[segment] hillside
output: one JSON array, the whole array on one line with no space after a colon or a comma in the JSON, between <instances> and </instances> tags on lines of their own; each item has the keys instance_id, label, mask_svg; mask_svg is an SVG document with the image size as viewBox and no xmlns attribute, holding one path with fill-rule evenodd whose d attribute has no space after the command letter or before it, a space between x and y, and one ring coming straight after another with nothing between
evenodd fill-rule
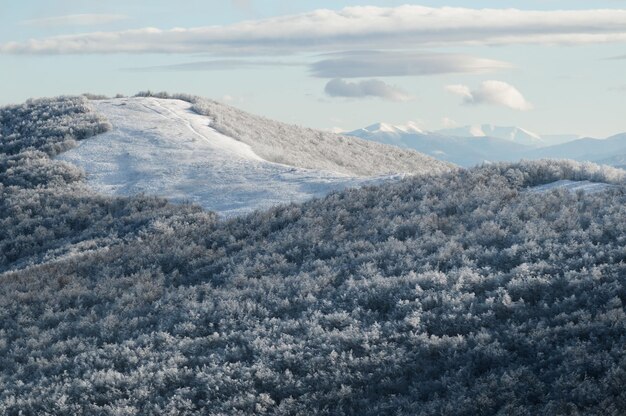
<instances>
[{"instance_id":1,"label":"hillside","mask_svg":"<svg viewBox=\"0 0 626 416\"><path fill-rule=\"evenodd\" d=\"M85 170L88 185L99 193L117 196L126 196L143 194L160 196L176 202L190 201L226 217L243 214L258 209L266 209L281 203L300 202L338 190L396 179L397 176L362 177L321 170L299 168L270 162L257 155L250 146L216 131L210 118L193 112L190 103L180 100L136 97L90 101L94 111L108 120L113 125L109 132L81 141L78 146L58 156L57 159L69 162Z\"/></svg>"},{"instance_id":2,"label":"hillside","mask_svg":"<svg viewBox=\"0 0 626 416\"><path fill-rule=\"evenodd\" d=\"M279 122L251 114L219 102L194 96L176 94L171 96L166 93L148 93L137 94L141 96L182 99L193 104L191 108L198 113L209 117L212 121L212 127L221 133L246 144L260 157L268 161L303 168L322 170L360 176L372 176L402 173L419 174L444 172L451 169L451 165L409 149L400 149L355 138Z\"/></svg>"},{"instance_id":3,"label":"hillside","mask_svg":"<svg viewBox=\"0 0 626 416\"><path fill-rule=\"evenodd\" d=\"M364 415L623 414L626 409L626 316L623 309L626 301L626 190L623 171L588 164L544 162L493 165L435 175L417 175L398 182L343 191L301 204L290 204L223 221L197 207L144 196L106 197L85 186L79 169L49 157L111 127L80 99L65 98L0 109L2 151L0 164L0 414L205 415ZM528 189L561 180L614 184L595 193L556 189L535 194Z\"/></svg>"}]
</instances>

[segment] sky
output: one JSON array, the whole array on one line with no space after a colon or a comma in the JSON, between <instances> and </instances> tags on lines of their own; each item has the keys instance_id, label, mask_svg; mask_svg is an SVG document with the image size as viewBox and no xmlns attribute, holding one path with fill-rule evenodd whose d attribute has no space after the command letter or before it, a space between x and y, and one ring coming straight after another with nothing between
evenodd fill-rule
<instances>
[{"instance_id":1,"label":"sky","mask_svg":"<svg viewBox=\"0 0 626 416\"><path fill-rule=\"evenodd\" d=\"M379 122L402 124L412 122L427 130L486 123L519 126L540 134L576 134L603 138L626 130L626 0L582 1L571 0L479 1L404 1L218 0L106 0L0 0L0 105L18 103L30 98L83 93L130 95L145 90L189 93L216 99L251 112L286 122L317 128L351 130Z\"/></svg>"}]
</instances>

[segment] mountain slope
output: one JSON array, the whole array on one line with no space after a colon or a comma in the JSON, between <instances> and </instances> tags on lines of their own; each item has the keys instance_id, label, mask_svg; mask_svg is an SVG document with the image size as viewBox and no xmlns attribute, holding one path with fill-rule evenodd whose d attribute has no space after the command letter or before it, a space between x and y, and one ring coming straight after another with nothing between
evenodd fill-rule
<instances>
[{"instance_id":1,"label":"mountain slope","mask_svg":"<svg viewBox=\"0 0 626 416\"><path fill-rule=\"evenodd\" d=\"M571 159L581 161L589 161L619 165L621 158L626 157L626 133L613 136L606 139L583 138L562 144L539 149L531 150L522 156L529 159L551 158L560 159Z\"/></svg>"},{"instance_id":2,"label":"mountain slope","mask_svg":"<svg viewBox=\"0 0 626 416\"><path fill-rule=\"evenodd\" d=\"M191 104L180 100L138 97L91 101L95 111L108 119L114 127L109 132L80 142L79 146L60 155L58 159L74 164L87 172L87 183L99 193L124 196L143 194L161 196L177 202L189 201L226 216L239 215L255 209L267 208L281 203L298 202L336 190L388 180L393 177L357 177L327 171L296 168L266 161L256 154L250 146L218 132L210 126L211 119L191 111Z\"/></svg>"},{"instance_id":3,"label":"mountain slope","mask_svg":"<svg viewBox=\"0 0 626 416\"><path fill-rule=\"evenodd\" d=\"M84 186L76 168L49 156L108 127L81 99L59 99L0 109L0 144L11 143L0 154L0 415L418 415L620 415L626 412L626 312L626 208L625 172L597 165L550 161L492 165L438 175L417 175L390 184L346 190L318 199L222 221L196 207L143 196L105 197ZM555 189L537 194L527 190L560 180L602 182L617 185L594 193Z\"/></svg>"},{"instance_id":4,"label":"mountain slope","mask_svg":"<svg viewBox=\"0 0 626 416\"><path fill-rule=\"evenodd\" d=\"M215 101L194 96L174 95L173 98L180 98L193 104L191 108L197 113L208 116L211 120L213 128L225 135L249 145L256 154L268 161L297 167L329 171L358 176L384 175L401 173L418 174L447 172L453 166L409 149L400 149L351 137L283 123L254 115ZM139 95L168 98L168 94L139 93Z\"/></svg>"}]
</instances>

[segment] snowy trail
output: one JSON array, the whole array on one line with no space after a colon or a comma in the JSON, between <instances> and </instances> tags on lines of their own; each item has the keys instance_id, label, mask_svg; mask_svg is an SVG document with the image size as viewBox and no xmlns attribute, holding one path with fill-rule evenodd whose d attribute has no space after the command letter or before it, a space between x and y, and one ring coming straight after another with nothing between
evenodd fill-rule
<instances>
[{"instance_id":1,"label":"snowy trail","mask_svg":"<svg viewBox=\"0 0 626 416\"><path fill-rule=\"evenodd\" d=\"M96 191L111 195L132 195L141 193L166 197L174 201L190 201L228 217L288 202L301 202L313 197L325 195L332 191L390 180L396 177L361 178L332 172L303 169L267 162L254 153L248 145L220 133L211 127L209 118L192 112L189 103L178 100L165 100L153 98L123 98L91 102L96 111L107 117L114 127L112 131L80 142L78 147L62 154L57 158L81 166L87 173L87 183Z\"/></svg>"},{"instance_id":2,"label":"snowy trail","mask_svg":"<svg viewBox=\"0 0 626 416\"><path fill-rule=\"evenodd\" d=\"M603 191L615 187L615 185L605 183L585 181L560 180L558 181L533 187L527 191L531 193L545 193L555 189L563 189L572 192L583 191L589 193L594 193Z\"/></svg>"}]
</instances>

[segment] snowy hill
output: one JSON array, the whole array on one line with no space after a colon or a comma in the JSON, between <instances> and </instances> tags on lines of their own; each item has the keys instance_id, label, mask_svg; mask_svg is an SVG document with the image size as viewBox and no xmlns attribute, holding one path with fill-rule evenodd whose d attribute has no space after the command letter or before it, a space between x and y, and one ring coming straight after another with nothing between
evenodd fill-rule
<instances>
[{"instance_id":1,"label":"snowy hill","mask_svg":"<svg viewBox=\"0 0 626 416\"><path fill-rule=\"evenodd\" d=\"M87 173L87 183L99 192L110 195L135 195L141 193L166 197L174 201L190 201L227 216L235 215L287 202L298 202L344 188L376 183L394 178L391 174L368 177L319 169L307 169L269 161L258 155L250 145L218 132L214 129L212 120L191 110L192 104L181 100L145 97L91 101L95 111L108 119L113 126L111 131L81 142L77 147L57 157L83 168ZM433 164L433 170L442 169L446 165L415 153L393 149L388 153L404 155L407 163L390 167L399 169L399 173L411 173L411 163L418 167L421 161ZM387 151L386 146L370 147L354 141L343 140L363 149L359 155ZM363 159L364 171L376 171L377 158ZM316 154L310 157L314 162Z\"/></svg>"},{"instance_id":2,"label":"snowy hill","mask_svg":"<svg viewBox=\"0 0 626 416\"><path fill-rule=\"evenodd\" d=\"M249 145L256 154L268 161L304 168L324 170L359 176L385 175L400 173L419 174L447 172L451 169L451 165L437 160L410 149L400 149L337 134L284 123L251 114L233 107L211 100L193 96L182 96L183 99L193 103L192 110L209 117L214 128L219 132ZM157 95L167 97L167 93Z\"/></svg>"},{"instance_id":3,"label":"snowy hill","mask_svg":"<svg viewBox=\"0 0 626 416\"><path fill-rule=\"evenodd\" d=\"M192 204L174 204L154 196L105 197L86 186L79 168L51 157L82 143L110 140L99 152L119 154L118 147L129 142L144 143L132 157L145 158L139 178L152 168L153 152L172 159L161 181L175 175L182 156L229 177L227 156L241 163L266 163L244 145L216 133L179 101L131 100L96 104L109 113L111 125L80 97L58 97L0 109L0 415L458 415L624 415L625 345L625 171L588 163L543 161L491 165L439 175L416 175L379 186L350 189L304 203L281 206L224 221ZM566 182L612 184L597 192L531 192L538 187Z\"/></svg>"}]
</instances>

